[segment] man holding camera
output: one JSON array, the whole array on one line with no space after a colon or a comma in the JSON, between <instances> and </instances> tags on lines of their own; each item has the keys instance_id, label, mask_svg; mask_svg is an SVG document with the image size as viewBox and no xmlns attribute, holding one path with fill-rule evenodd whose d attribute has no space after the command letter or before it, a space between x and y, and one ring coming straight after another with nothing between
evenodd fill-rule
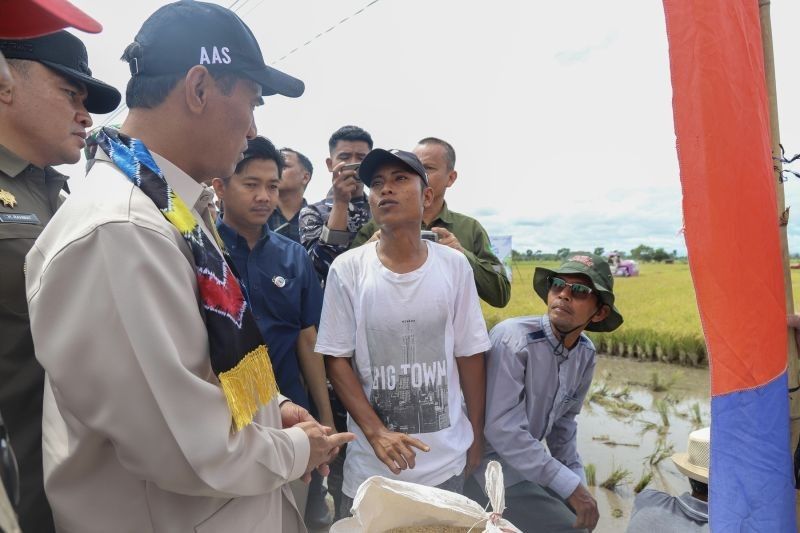
<instances>
[{"instance_id":1,"label":"man holding camera","mask_svg":"<svg viewBox=\"0 0 800 533\"><path fill-rule=\"evenodd\" d=\"M445 141L434 137L428 137L419 141L413 152L421 161L428 176L430 186L433 192L433 201L424 211L422 228L435 233L437 242L457 250L467 257L472 269L479 297L494 307L505 307L510 299L510 283L505 273L504 266L491 250L489 238L485 230L478 221L468 216L450 210L445 201L446 190L454 184L457 178L455 167L456 155L452 146ZM376 221L372 220L361 227L353 242L352 247L359 246L371 239L377 239L380 235Z\"/></svg>"},{"instance_id":2,"label":"man holding camera","mask_svg":"<svg viewBox=\"0 0 800 533\"><path fill-rule=\"evenodd\" d=\"M340 255L332 264L328 278L316 351L325 355L329 378L349 414L348 428L358 436L348 448L345 464L342 509L347 514L358 486L372 474L462 492L465 477L481 462L483 445L482 435L485 392L484 352L489 344L470 266L464 255L446 246L439 246L419 238L423 212L434 198L421 162L412 152L373 150L360 165L359 177L370 189L369 204L381 231L381 239ZM467 414L462 410L462 392Z\"/></svg>"},{"instance_id":3,"label":"man holding camera","mask_svg":"<svg viewBox=\"0 0 800 533\"><path fill-rule=\"evenodd\" d=\"M622 324L622 316L614 305L613 278L608 264L602 257L592 254L575 254L554 271L537 266L533 281L534 290L547 304L547 315L506 319L490 331L492 347L487 356L487 391L485 435L488 455L467 485L467 495L480 503L488 501L482 490L485 467L491 459L502 463L506 488L504 517L513 523L523 525L526 532L569 532L594 529L599 516L596 502L587 489L583 466L577 450L577 417L591 383L595 366L595 349L590 339L582 334L584 329L597 332L613 331Z\"/></svg>"},{"instance_id":4,"label":"man holding camera","mask_svg":"<svg viewBox=\"0 0 800 533\"><path fill-rule=\"evenodd\" d=\"M369 133L357 126L347 125L334 132L329 140L330 157L326 159L326 164L332 175L332 187L325 199L302 209L300 213L300 242L306 247L323 284L326 279L331 262L339 255L348 249L356 233L370 218L369 206L364 193L364 184L359 181L357 173L358 166L372 148L373 142Z\"/></svg>"}]
</instances>

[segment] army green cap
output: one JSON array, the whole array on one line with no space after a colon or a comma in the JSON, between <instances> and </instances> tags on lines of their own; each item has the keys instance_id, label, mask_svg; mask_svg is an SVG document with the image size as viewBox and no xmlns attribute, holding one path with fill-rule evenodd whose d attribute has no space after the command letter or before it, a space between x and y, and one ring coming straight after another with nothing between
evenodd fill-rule
<instances>
[{"instance_id":1,"label":"army green cap","mask_svg":"<svg viewBox=\"0 0 800 533\"><path fill-rule=\"evenodd\" d=\"M589 331L600 332L609 332L618 328L623 322L623 317L614 305L615 299L613 292L614 279L607 261L599 255L587 253L580 253L570 256L556 271L538 266L535 270L533 280L533 288L546 304L549 290L549 284L548 277L561 275L578 274L587 276L591 281L593 288L601 302L610 308L610 314L602 321L589 323L585 329Z\"/></svg>"}]
</instances>

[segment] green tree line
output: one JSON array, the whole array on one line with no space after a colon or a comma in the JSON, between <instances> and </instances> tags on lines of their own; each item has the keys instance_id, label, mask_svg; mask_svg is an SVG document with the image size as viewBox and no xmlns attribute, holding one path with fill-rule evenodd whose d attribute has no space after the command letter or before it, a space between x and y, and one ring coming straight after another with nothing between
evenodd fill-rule
<instances>
[{"instance_id":1,"label":"green tree line","mask_svg":"<svg viewBox=\"0 0 800 533\"><path fill-rule=\"evenodd\" d=\"M627 252L619 250L613 251L623 258L630 258L638 261L651 262L671 262L677 259L684 259L679 257L676 249L669 253L663 247L655 248L641 244ZM573 251L566 247L558 249L555 253L539 250L528 249L523 252L516 250L512 250L512 260L517 261L561 261L566 259ZM598 255L606 255L606 251L604 247L596 247L592 252Z\"/></svg>"}]
</instances>

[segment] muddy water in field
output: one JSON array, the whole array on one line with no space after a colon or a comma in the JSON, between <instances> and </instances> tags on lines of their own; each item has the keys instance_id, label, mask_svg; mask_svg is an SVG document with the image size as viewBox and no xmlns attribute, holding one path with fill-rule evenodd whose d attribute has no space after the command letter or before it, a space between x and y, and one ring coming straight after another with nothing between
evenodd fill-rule
<instances>
[{"instance_id":1,"label":"muddy water in field","mask_svg":"<svg viewBox=\"0 0 800 533\"><path fill-rule=\"evenodd\" d=\"M680 474L669 458L669 446L674 446L674 452L685 451L689 433L695 429L710 424L709 369L686 368L672 365L601 356L598 360L593 385L578 419L578 447L585 465L595 465L597 487L589 487L598 502L601 518L596 533L625 532L635 496L634 488L644 473L652 472L653 476L648 486L675 495L685 492L689 488L687 478ZM612 491L600 486L617 467L627 470L630 474ZM651 455L668 456L654 466L650 465ZM655 374L659 384L653 383ZM665 425L664 416L670 425Z\"/></svg>"}]
</instances>

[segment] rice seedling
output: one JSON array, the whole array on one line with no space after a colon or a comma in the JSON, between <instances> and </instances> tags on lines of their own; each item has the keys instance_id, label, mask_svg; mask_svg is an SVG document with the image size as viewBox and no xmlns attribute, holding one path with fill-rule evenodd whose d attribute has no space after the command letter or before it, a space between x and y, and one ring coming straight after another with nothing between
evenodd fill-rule
<instances>
[{"instance_id":1,"label":"rice seedling","mask_svg":"<svg viewBox=\"0 0 800 533\"><path fill-rule=\"evenodd\" d=\"M694 427L698 427L703 426L703 420L700 409L700 404L696 402L692 404L690 409L691 421Z\"/></svg>"},{"instance_id":2,"label":"rice seedling","mask_svg":"<svg viewBox=\"0 0 800 533\"><path fill-rule=\"evenodd\" d=\"M590 405L594 403L603 407L607 414L618 419L625 419L643 410L642 406L629 400L631 393L630 387L625 387L618 390L613 390L604 382L600 382L592 386L587 396L586 404Z\"/></svg>"},{"instance_id":3,"label":"rice seedling","mask_svg":"<svg viewBox=\"0 0 800 533\"><path fill-rule=\"evenodd\" d=\"M637 443L618 442L613 440L607 435L601 435L597 436L593 436L592 440L601 442L606 445L610 447L622 446L633 447L638 447L641 445Z\"/></svg>"},{"instance_id":4,"label":"rice seedling","mask_svg":"<svg viewBox=\"0 0 800 533\"><path fill-rule=\"evenodd\" d=\"M584 466L584 469L588 486L596 486L596 468L593 463L589 463Z\"/></svg>"},{"instance_id":5,"label":"rice seedling","mask_svg":"<svg viewBox=\"0 0 800 533\"><path fill-rule=\"evenodd\" d=\"M603 382L604 383L598 383L595 387L594 384L587 397L589 398L589 402L597 403L601 403L605 400L610 396L610 392L607 384Z\"/></svg>"},{"instance_id":6,"label":"rice seedling","mask_svg":"<svg viewBox=\"0 0 800 533\"><path fill-rule=\"evenodd\" d=\"M653 475L652 471L642 472L642 475L637 483L634 488L634 493L638 494L647 487L648 484L652 481Z\"/></svg>"},{"instance_id":7,"label":"rice seedling","mask_svg":"<svg viewBox=\"0 0 800 533\"><path fill-rule=\"evenodd\" d=\"M626 447L636 447L636 448L640 447L640 444L636 443L619 442L617 441L612 440L608 440L603 442L606 446L613 447L621 446Z\"/></svg>"},{"instance_id":8,"label":"rice seedling","mask_svg":"<svg viewBox=\"0 0 800 533\"><path fill-rule=\"evenodd\" d=\"M625 410L631 413L637 413L643 411L645 408L641 405L632 401L619 401L618 404L620 408Z\"/></svg>"},{"instance_id":9,"label":"rice seedling","mask_svg":"<svg viewBox=\"0 0 800 533\"><path fill-rule=\"evenodd\" d=\"M632 412L624 408L617 403L613 402L610 402L602 407L605 409L606 414L620 420L630 418L633 414Z\"/></svg>"},{"instance_id":10,"label":"rice seedling","mask_svg":"<svg viewBox=\"0 0 800 533\"><path fill-rule=\"evenodd\" d=\"M670 404L666 401L662 399L657 399L653 401L653 406L656 412L659 416L661 421L661 425L665 427L669 427L670 425L669 412L671 408Z\"/></svg>"},{"instance_id":11,"label":"rice seedling","mask_svg":"<svg viewBox=\"0 0 800 533\"><path fill-rule=\"evenodd\" d=\"M668 393L663 397L663 401L672 406L676 406L682 401L682 397L674 393Z\"/></svg>"},{"instance_id":12,"label":"rice seedling","mask_svg":"<svg viewBox=\"0 0 800 533\"><path fill-rule=\"evenodd\" d=\"M655 432L661 437L667 435L669 431L669 426L661 424L644 419L639 419L638 422L642 425L642 429L639 434L643 435L651 431Z\"/></svg>"},{"instance_id":13,"label":"rice seedling","mask_svg":"<svg viewBox=\"0 0 800 533\"><path fill-rule=\"evenodd\" d=\"M630 477L631 473L627 469L620 467L615 467L609 475L599 486L611 491L615 491L617 487L625 482Z\"/></svg>"},{"instance_id":14,"label":"rice seedling","mask_svg":"<svg viewBox=\"0 0 800 533\"><path fill-rule=\"evenodd\" d=\"M652 372L650 380L648 384L648 388L654 392L663 392L668 391L671 387L674 381L665 381L661 378L657 372Z\"/></svg>"},{"instance_id":15,"label":"rice seedling","mask_svg":"<svg viewBox=\"0 0 800 533\"><path fill-rule=\"evenodd\" d=\"M648 432L653 431L657 431L662 427L657 424L653 422L646 420L638 420L642 425L642 430L639 435L643 435Z\"/></svg>"},{"instance_id":16,"label":"rice seedling","mask_svg":"<svg viewBox=\"0 0 800 533\"><path fill-rule=\"evenodd\" d=\"M631 391L629 386L625 386L624 388L617 391L611 393L611 396L616 399L623 400L627 400L631 396Z\"/></svg>"},{"instance_id":17,"label":"rice seedling","mask_svg":"<svg viewBox=\"0 0 800 533\"><path fill-rule=\"evenodd\" d=\"M656 466L665 459L671 457L674 453L674 445L672 444L667 445L665 440L663 438L658 440L656 448L652 454L646 457L646 462L652 467Z\"/></svg>"}]
</instances>

